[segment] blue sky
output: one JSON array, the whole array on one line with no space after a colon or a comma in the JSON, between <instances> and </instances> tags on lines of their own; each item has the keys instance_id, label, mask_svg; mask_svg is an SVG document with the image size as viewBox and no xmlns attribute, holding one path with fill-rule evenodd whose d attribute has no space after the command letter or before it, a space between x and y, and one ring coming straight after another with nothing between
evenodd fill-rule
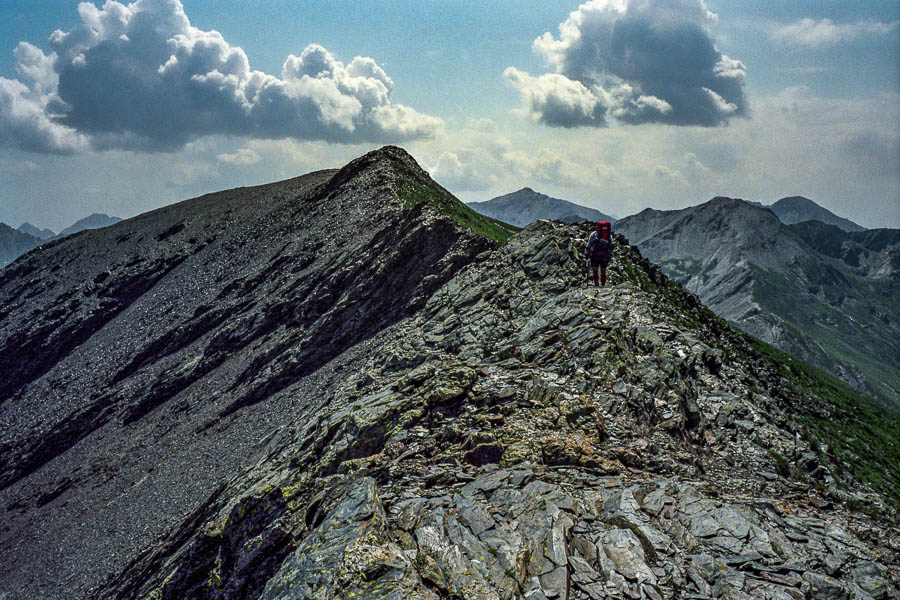
<instances>
[{"instance_id":1,"label":"blue sky","mask_svg":"<svg viewBox=\"0 0 900 600\"><path fill-rule=\"evenodd\" d=\"M440 182L464 200L484 200L525 186L622 216L648 207L679 208L722 194L770 203L786 195L803 195L866 226L900 227L900 72L900 11L896 2L636 0L594 0L590 2L354 2L333 0L236 2L145 0L131 4L4 0L0 8L0 221L16 226L25 221L57 230L94 211L126 217L208 191L275 180L342 163L386 142L402 144Z\"/></svg>"}]
</instances>

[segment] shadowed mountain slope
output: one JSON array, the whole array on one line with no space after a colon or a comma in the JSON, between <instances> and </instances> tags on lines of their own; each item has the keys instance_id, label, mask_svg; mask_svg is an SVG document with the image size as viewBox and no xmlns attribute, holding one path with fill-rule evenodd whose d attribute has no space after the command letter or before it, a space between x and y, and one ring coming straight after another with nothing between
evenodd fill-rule
<instances>
[{"instance_id":1,"label":"shadowed mountain slope","mask_svg":"<svg viewBox=\"0 0 900 600\"><path fill-rule=\"evenodd\" d=\"M840 217L809 199L801 196L794 196L781 199L767 207L774 212L783 223L791 224L814 220L827 224L836 226L846 232L858 232L865 231L865 228L845 218Z\"/></svg>"},{"instance_id":2,"label":"shadowed mountain slope","mask_svg":"<svg viewBox=\"0 0 900 600\"><path fill-rule=\"evenodd\" d=\"M7 553L18 538L35 536L40 542L1 567L54 577L80 571L79 581L97 583L101 565L135 550L196 505L197 493L246 462L249 450L271 431L271 421L288 416L296 399L278 399L244 417L240 410L268 400L346 350L421 307L432 292L490 243L424 202L417 205L401 195L426 189L443 193L402 149L386 148L356 160L339 171L324 171L270 185L213 194L164 208L100 230L85 231L51 244L0 273L0 371L0 483L4 500L16 496L34 507L67 488L79 489L69 510L38 510L11 521L13 529L3 534ZM98 502L109 503L101 520L111 531L106 541L75 525ZM84 558L65 569L66 556L44 551L53 537ZM152 508L163 492L168 496L159 513Z\"/></svg>"},{"instance_id":3,"label":"shadowed mountain slope","mask_svg":"<svg viewBox=\"0 0 900 600\"><path fill-rule=\"evenodd\" d=\"M434 183L405 152L387 146L343 167L265 186L209 195L46 246L1 272L0 344L19 334L20 359L3 365L15 373L0 403L4 487L0 493L0 596L11 598L423 599L650 598L848 595L886 597L900 586L900 546L891 530L900 500L899 422L845 385L729 326L617 236L609 288L586 287L582 252L590 227L539 221L513 236L503 225L475 214Z\"/></svg>"},{"instance_id":4,"label":"shadowed mountain slope","mask_svg":"<svg viewBox=\"0 0 900 600\"><path fill-rule=\"evenodd\" d=\"M830 225L817 221L806 221L791 225L789 229L798 236L816 251L826 256L839 260L845 265L853 270L854 274L871 279L892 279L896 281L900 276L900 229L874 229L858 231L845 231L834 225Z\"/></svg>"},{"instance_id":5,"label":"shadowed mountain slope","mask_svg":"<svg viewBox=\"0 0 900 600\"><path fill-rule=\"evenodd\" d=\"M897 301L898 232L890 230L848 232L815 221L786 226L771 212L738 199L716 198L704 204L677 211L647 210L617 222L616 229L700 298L717 313L764 340L813 363L896 407L900 398L900 378L895 367L900 361L900 305Z\"/></svg>"},{"instance_id":6,"label":"shadowed mountain slope","mask_svg":"<svg viewBox=\"0 0 900 600\"><path fill-rule=\"evenodd\" d=\"M469 207L483 214L517 226L523 227L539 219L554 219L569 222L576 222L585 220L596 221L614 221L613 218L597 210L563 200L550 197L526 187L515 192L494 198L488 201L468 203Z\"/></svg>"}]
</instances>

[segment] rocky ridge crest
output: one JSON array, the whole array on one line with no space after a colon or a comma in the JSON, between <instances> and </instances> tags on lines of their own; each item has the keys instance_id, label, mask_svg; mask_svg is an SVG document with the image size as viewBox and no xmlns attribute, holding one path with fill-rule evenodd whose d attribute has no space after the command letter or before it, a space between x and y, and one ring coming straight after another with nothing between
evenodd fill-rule
<instances>
[{"instance_id":1,"label":"rocky ridge crest","mask_svg":"<svg viewBox=\"0 0 900 600\"><path fill-rule=\"evenodd\" d=\"M579 251L589 229L539 221L511 239L501 250L481 255L432 296L421 311L375 341L379 349L327 397L312 420L300 418L277 433L253 469L230 480L181 531L141 557L109 585L104 597L417 598L527 599L824 597L897 597L899 545L892 529L844 508L838 497L884 506L878 494L841 491L826 456L801 439L795 395L768 361L744 347L745 339L706 310L620 239L611 289L584 287ZM796 473L784 468L785 459L798 466Z\"/></svg>"}]
</instances>

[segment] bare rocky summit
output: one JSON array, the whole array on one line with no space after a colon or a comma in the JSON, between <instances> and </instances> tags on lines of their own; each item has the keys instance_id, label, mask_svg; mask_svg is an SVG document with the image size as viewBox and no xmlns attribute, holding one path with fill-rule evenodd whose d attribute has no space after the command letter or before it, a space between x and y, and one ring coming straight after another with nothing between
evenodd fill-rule
<instances>
[{"instance_id":1,"label":"bare rocky summit","mask_svg":"<svg viewBox=\"0 0 900 600\"><path fill-rule=\"evenodd\" d=\"M0 528L0 598L518 599L681 598L898 598L899 574L897 430L866 397L729 326L618 236L610 288L586 287L581 252L590 228L540 220L519 233L472 213L434 182L400 149L388 147L366 155L338 171L323 171L280 183L210 195L62 241L0 272L0 346L8 378L0 395L3 524Z\"/></svg>"}]
</instances>

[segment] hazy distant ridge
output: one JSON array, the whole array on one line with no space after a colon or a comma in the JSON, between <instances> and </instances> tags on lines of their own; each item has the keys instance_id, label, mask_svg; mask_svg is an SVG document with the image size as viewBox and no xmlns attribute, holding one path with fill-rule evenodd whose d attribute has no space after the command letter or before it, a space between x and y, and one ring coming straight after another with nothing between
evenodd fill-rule
<instances>
[{"instance_id":1,"label":"hazy distant ridge","mask_svg":"<svg viewBox=\"0 0 900 600\"><path fill-rule=\"evenodd\" d=\"M41 240L47 240L56 236L56 233L49 229L41 229L27 222L24 222L16 229L21 232L38 238Z\"/></svg>"},{"instance_id":2,"label":"hazy distant ridge","mask_svg":"<svg viewBox=\"0 0 900 600\"><path fill-rule=\"evenodd\" d=\"M69 227L56 234L50 229L41 229L27 222L21 224L18 228L14 229L8 225L0 223L0 268L10 264L23 254L49 240L66 237L84 230L102 228L116 223L122 220L121 218L101 213L95 213L81 219Z\"/></svg>"},{"instance_id":3,"label":"hazy distant ridge","mask_svg":"<svg viewBox=\"0 0 900 600\"><path fill-rule=\"evenodd\" d=\"M102 213L94 213L78 221L71 226L61 231L57 237L63 237L88 229L95 229L108 226L116 223L122 220L121 218L112 216Z\"/></svg>"},{"instance_id":4,"label":"hazy distant ridge","mask_svg":"<svg viewBox=\"0 0 900 600\"><path fill-rule=\"evenodd\" d=\"M12 262L19 256L39 245L41 241L39 238L17 230L3 223L0 223L0 268L1 268Z\"/></svg>"}]
</instances>

